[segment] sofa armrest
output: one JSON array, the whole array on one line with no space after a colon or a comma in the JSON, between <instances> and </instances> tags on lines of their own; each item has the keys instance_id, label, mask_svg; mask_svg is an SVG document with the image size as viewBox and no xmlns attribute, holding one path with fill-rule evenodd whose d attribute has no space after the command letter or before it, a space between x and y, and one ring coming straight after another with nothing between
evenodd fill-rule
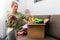
<instances>
[{"instance_id":1,"label":"sofa armrest","mask_svg":"<svg viewBox=\"0 0 60 40\"><path fill-rule=\"evenodd\" d=\"M44 19L44 23L46 24L49 20L50 19Z\"/></svg>"}]
</instances>

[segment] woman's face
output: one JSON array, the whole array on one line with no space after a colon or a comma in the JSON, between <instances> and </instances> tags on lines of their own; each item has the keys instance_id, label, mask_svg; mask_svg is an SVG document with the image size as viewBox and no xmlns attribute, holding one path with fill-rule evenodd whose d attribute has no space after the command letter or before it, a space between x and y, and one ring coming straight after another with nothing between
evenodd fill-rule
<instances>
[{"instance_id":1,"label":"woman's face","mask_svg":"<svg viewBox=\"0 0 60 40\"><path fill-rule=\"evenodd\" d=\"M18 4L14 4L12 7L12 10L15 12L17 12L18 6Z\"/></svg>"}]
</instances>

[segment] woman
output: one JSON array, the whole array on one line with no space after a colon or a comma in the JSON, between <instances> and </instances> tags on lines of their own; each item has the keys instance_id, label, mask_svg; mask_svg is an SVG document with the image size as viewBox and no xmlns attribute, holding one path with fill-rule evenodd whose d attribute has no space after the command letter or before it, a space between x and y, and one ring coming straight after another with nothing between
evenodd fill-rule
<instances>
[{"instance_id":1,"label":"woman","mask_svg":"<svg viewBox=\"0 0 60 40\"><path fill-rule=\"evenodd\" d=\"M18 9L18 4L16 2L12 2L11 7L12 8L12 12L11 12L8 14L8 21L7 22L8 22L8 27L12 27L14 30L9 33L10 36L9 36L9 40L15 40L14 38L16 37L14 36L14 31L16 31L18 29L22 27L22 20L24 20L27 23L27 21L25 19L26 19L26 16L19 12L17 12ZM13 38L14 37L14 38Z\"/></svg>"}]
</instances>

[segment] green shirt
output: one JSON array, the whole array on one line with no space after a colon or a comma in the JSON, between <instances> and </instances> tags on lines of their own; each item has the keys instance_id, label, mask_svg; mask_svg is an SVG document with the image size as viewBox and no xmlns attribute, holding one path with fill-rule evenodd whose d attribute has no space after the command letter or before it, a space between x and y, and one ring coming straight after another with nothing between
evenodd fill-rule
<instances>
[{"instance_id":1,"label":"green shirt","mask_svg":"<svg viewBox=\"0 0 60 40\"><path fill-rule=\"evenodd\" d=\"M23 14L19 12L18 12L13 15L17 16L15 17L19 19L18 21L14 20L12 20L12 23L11 27L12 27L16 30L20 28L21 28L22 24L23 25L22 21L23 23L23 19L27 19L27 17ZM9 18L9 16L13 13L9 13L8 16L8 20Z\"/></svg>"}]
</instances>

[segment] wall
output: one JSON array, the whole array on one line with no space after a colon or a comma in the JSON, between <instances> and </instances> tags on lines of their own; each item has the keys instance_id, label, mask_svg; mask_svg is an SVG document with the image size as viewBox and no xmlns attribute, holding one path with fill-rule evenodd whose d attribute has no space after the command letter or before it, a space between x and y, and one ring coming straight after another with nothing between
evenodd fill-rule
<instances>
[{"instance_id":1,"label":"wall","mask_svg":"<svg viewBox=\"0 0 60 40\"><path fill-rule=\"evenodd\" d=\"M28 8L31 12L31 14L36 15L49 15L50 14L51 15L56 14L60 14L60 0L43 0L39 2L35 3L34 4L34 0L27 0L27 7L25 8Z\"/></svg>"},{"instance_id":2,"label":"wall","mask_svg":"<svg viewBox=\"0 0 60 40\"><path fill-rule=\"evenodd\" d=\"M6 21L6 15L4 14L6 14L5 10L6 12L5 7L6 7L5 4L6 6L6 1L4 0L0 0L0 38L4 38L6 34L6 24L5 19Z\"/></svg>"},{"instance_id":3,"label":"wall","mask_svg":"<svg viewBox=\"0 0 60 40\"><path fill-rule=\"evenodd\" d=\"M15 0L7 0L6 5L6 11L11 11L11 2L13 1L17 2L19 6L18 5L18 10L19 12L23 12L25 10L26 6L26 0L19 0L19 2L18 2Z\"/></svg>"},{"instance_id":4,"label":"wall","mask_svg":"<svg viewBox=\"0 0 60 40\"><path fill-rule=\"evenodd\" d=\"M6 19L7 15L7 11L11 11L11 6L10 6L12 1L16 1L14 0L0 0L0 38L4 38L6 35L7 27L6 22L5 22L7 18ZM19 11L23 12L25 10L26 6L25 2L26 4L25 0L19 0L21 1L17 2L19 6L18 11L21 12Z\"/></svg>"}]
</instances>

